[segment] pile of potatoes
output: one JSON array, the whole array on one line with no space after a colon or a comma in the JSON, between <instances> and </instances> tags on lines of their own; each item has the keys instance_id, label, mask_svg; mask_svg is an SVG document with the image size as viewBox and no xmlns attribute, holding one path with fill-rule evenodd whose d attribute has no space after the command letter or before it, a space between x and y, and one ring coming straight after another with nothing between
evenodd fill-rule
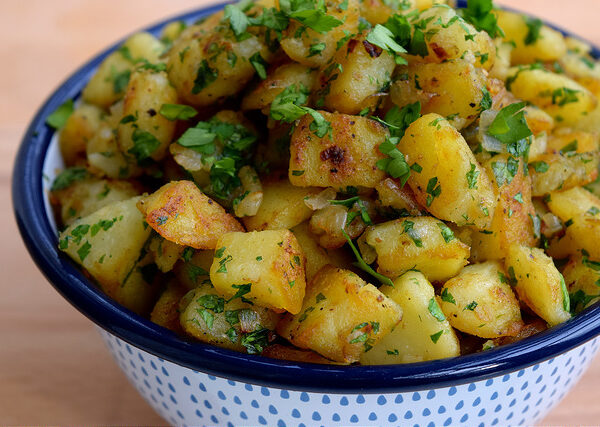
<instances>
[{"instance_id":1,"label":"pile of potatoes","mask_svg":"<svg viewBox=\"0 0 600 427\"><path fill-rule=\"evenodd\" d=\"M187 25L177 21L166 26L160 39L148 33L135 34L101 64L57 136L66 167L52 186L51 198L61 230L58 244L105 293L120 304L183 337L239 351L295 361L344 364L399 364L453 357L511 343L565 321L600 299L600 188L598 177L600 122L600 65L590 55L590 46L519 14L498 10L491 12L502 31L490 35L443 1L326 0L320 13L338 24L327 31L317 31L295 14L278 33L264 23L285 4L263 0ZM372 43L374 31L398 14L423 36L421 54L399 53ZM507 132L516 120L529 134L510 146L490 134L511 107L522 102L504 125ZM418 110L400 132L384 119L417 106ZM391 171L391 163L410 166L399 175ZM289 94L297 103L282 104Z\"/></svg>"}]
</instances>

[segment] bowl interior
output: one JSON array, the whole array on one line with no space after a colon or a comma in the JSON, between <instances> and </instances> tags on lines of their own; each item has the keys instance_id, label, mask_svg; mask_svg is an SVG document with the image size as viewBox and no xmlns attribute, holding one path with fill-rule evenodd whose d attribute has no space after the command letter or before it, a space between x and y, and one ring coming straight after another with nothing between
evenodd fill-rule
<instances>
[{"instance_id":1,"label":"bowl interior","mask_svg":"<svg viewBox=\"0 0 600 427\"><path fill-rule=\"evenodd\" d=\"M26 133L17 156L13 179L13 198L18 225L26 245L34 260L55 288L81 312L104 329L139 348L183 366L214 375L272 387L321 392L375 392L413 390L463 383L499 375L538 363L570 349L600 334L600 304L596 304L568 322L520 342L480 353L449 359L405 365L370 366L326 366L284 361L244 354L200 343L191 343L118 305L106 296L83 275L74 264L58 253L57 229L48 198L48 191L57 172L64 166L53 131L45 123L46 117L68 99L77 99L86 83L104 58L119 46L119 42L91 60L72 75L51 95L37 113ZM191 23L222 8L221 4L171 18L146 29L157 35L165 24L174 20L182 20ZM593 53L598 58L598 49Z\"/></svg>"}]
</instances>

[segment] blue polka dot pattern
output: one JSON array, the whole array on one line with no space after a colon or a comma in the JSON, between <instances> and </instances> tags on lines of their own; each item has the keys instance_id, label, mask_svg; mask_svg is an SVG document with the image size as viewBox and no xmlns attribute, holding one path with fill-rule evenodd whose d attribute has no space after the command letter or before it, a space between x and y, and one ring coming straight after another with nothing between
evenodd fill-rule
<instances>
[{"instance_id":1,"label":"blue polka dot pattern","mask_svg":"<svg viewBox=\"0 0 600 427\"><path fill-rule=\"evenodd\" d=\"M562 398L581 376L600 347L600 337L564 354L544 362L514 372L468 384L404 393L340 395L291 391L253 385L221 378L190 370L163 360L132 346L101 330L102 336L117 363L147 402L171 425L227 425L254 424L283 427L287 425L299 425L300 420L309 425L380 425L384 423L451 426L457 423L477 425L535 424Z\"/></svg>"}]
</instances>

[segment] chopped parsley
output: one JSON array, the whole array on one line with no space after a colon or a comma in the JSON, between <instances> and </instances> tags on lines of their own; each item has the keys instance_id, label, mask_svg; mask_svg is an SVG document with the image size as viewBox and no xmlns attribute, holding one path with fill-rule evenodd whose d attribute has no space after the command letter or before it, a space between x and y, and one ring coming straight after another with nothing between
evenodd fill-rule
<instances>
[{"instance_id":1,"label":"chopped parsley","mask_svg":"<svg viewBox=\"0 0 600 427\"><path fill-rule=\"evenodd\" d=\"M66 123L68 119L74 111L74 104L72 99L69 99L61 105L52 113L46 118L46 123L50 126L55 129L59 129L63 127Z\"/></svg>"},{"instance_id":2,"label":"chopped parsley","mask_svg":"<svg viewBox=\"0 0 600 427\"><path fill-rule=\"evenodd\" d=\"M77 253L81 261L83 262L87 256L88 256L91 249L91 244L87 241L86 241L78 248Z\"/></svg>"},{"instance_id":3,"label":"chopped parsley","mask_svg":"<svg viewBox=\"0 0 600 427\"><path fill-rule=\"evenodd\" d=\"M241 340L241 344L246 348L248 354L258 354L262 353L264 349L268 344L269 330L266 328L260 328L260 329L244 335Z\"/></svg>"},{"instance_id":4,"label":"chopped parsley","mask_svg":"<svg viewBox=\"0 0 600 427\"><path fill-rule=\"evenodd\" d=\"M438 342L439 339L444 332L444 330L441 330L436 333L429 336L431 340L434 344Z\"/></svg>"},{"instance_id":5,"label":"chopped parsley","mask_svg":"<svg viewBox=\"0 0 600 427\"><path fill-rule=\"evenodd\" d=\"M251 290L252 283L247 283L249 284L235 285L230 286L235 289L239 289L237 291L227 302L231 302L233 300L237 298L241 298L241 300L245 302L249 302L248 300L244 298L244 294L245 295L252 291Z\"/></svg>"},{"instance_id":6,"label":"chopped parsley","mask_svg":"<svg viewBox=\"0 0 600 427\"><path fill-rule=\"evenodd\" d=\"M132 134L133 147L130 148L127 152L134 155L138 163L139 164L150 157L160 147L161 143L154 135L149 132L136 128Z\"/></svg>"},{"instance_id":7,"label":"chopped parsley","mask_svg":"<svg viewBox=\"0 0 600 427\"><path fill-rule=\"evenodd\" d=\"M474 311L478 304L476 301L472 301L472 302L465 306L465 309L464 307L463 311L465 310Z\"/></svg>"},{"instance_id":8,"label":"chopped parsley","mask_svg":"<svg viewBox=\"0 0 600 427\"><path fill-rule=\"evenodd\" d=\"M212 69L209 65L207 60L203 59L197 71L196 77L194 81L194 85L191 91L194 95L199 93L205 88L211 84L217 79L218 75L218 70Z\"/></svg>"},{"instance_id":9,"label":"chopped parsley","mask_svg":"<svg viewBox=\"0 0 600 427\"><path fill-rule=\"evenodd\" d=\"M469 172L466 173L466 176L469 190L470 189L477 189L477 180L480 173L480 172L476 170L476 165L471 163Z\"/></svg>"},{"instance_id":10,"label":"chopped parsley","mask_svg":"<svg viewBox=\"0 0 600 427\"><path fill-rule=\"evenodd\" d=\"M482 111L489 110L492 108L493 102L492 96L486 87L483 87L482 92L482 98L480 102L480 110Z\"/></svg>"},{"instance_id":11,"label":"chopped parsley","mask_svg":"<svg viewBox=\"0 0 600 427\"><path fill-rule=\"evenodd\" d=\"M430 207L434 200L436 198L440 196L442 191L441 184L438 184L438 178L436 177L432 177L428 182L427 188L426 191L428 195L426 201L427 208L428 207Z\"/></svg>"},{"instance_id":12,"label":"chopped parsley","mask_svg":"<svg viewBox=\"0 0 600 427\"><path fill-rule=\"evenodd\" d=\"M498 25L496 17L492 12L493 6L494 6L492 0L467 0L467 6L463 11L463 18L474 26L479 31L485 31L489 34L491 38L495 38L498 36L504 36L504 32Z\"/></svg>"},{"instance_id":13,"label":"chopped parsley","mask_svg":"<svg viewBox=\"0 0 600 427\"><path fill-rule=\"evenodd\" d=\"M74 182L84 180L89 176L88 172L85 168L79 167L72 167L64 170L56 177L51 187L51 191L56 191L64 189L68 187L74 183Z\"/></svg>"},{"instance_id":14,"label":"chopped parsley","mask_svg":"<svg viewBox=\"0 0 600 427\"><path fill-rule=\"evenodd\" d=\"M537 173L544 173L548 171L549 169L549 164L543 161L536 161L528 164L532 166Z\"/></svg>"},{"instance_id":15,"label":"chopped parsley","mask_svg":"<svg viewBox=\"0 0 600 427\"><path fill-rule=\"evenodd\" d=\"M568 291L565 282L564 277L559 272L560 278L560 285L563 298L563 309L567 312L571 311L570 310L570 300Z\"/></svg>"},{"instance_id":16,"label":"chopped parsley","mask_svg":"<svg viewBox=\"0 0 600 427\"><path fill-rule=\"evenodd\" d=\"M447 319L446 318L435 298L431 298L429 301L428 308L430 314L440 322L442 322Z\"/></svg>"},{"instance_id":17,"label":"chopped parsley","mask_svg":"<svg viewBox=\"0 0 600 427\"><path fill-rule=\"evenodd\" d=\"M394 287L392 280L385 276L377 272L370 266L365 262L349 236L343 228L342 232L355 256L358 261L353 264L367 273L378 279L382 283L386 285Z\"/></svg>"},{"instance_id":18,"label":"chopped parsley","mask_svg":"<svg viewBox=\"0 0 600 427\"><path fill-rule=\"evenodd\" d=\"M257 52L249 58L249 60L251 64L254 68L259 77L263 80L267 78L267 73L266 69L268 65L264 59L259 52Z\"/></svg>"},{"instance_id":19,"label":"chopped parsley","mask_svg":"<svg viewBox=\"0 0 600 427\"><path fill-rule=\"evenodd\" d=\"M180 120L188 120L196 116L199 113L192 107L187 105L175 104L163 104L160 109L159 113L164 117L171 121Z\"/></svg>"},{"instance_id":20,"label":"chopped parsley","mask_svg":"<svg viewBox=\"0 0 600 427\"><path fill-rule=\"evenodd\" d=\"M446 243L448 243L455 239L454 233L452 231L447 225L441 222L438 222L437 224L441 231L441 234L444 239Z\"/></svg>"},{"instance_id":21,"label":"chopped parsley","mask_svg":"<svg viewBox=\"0 0 600 427\"><path fill-rule=\"evenodd\" d=\"M326 33L344 23L333 16L327 14L327 8L324 0L281 0L279 3L281 11L288 17L297 21L304 26L322 34Z\"/></svg>"},{"instance_id":22,"label":"chopped parsley","mask_svg":"<svg viewBox=\"0 0 600 427\"><path fill-rule=\"evenodd\" d=\"M507 151L512 155L516 157L527 157L531 143L530 138L532 134L525 119L524 112L521 110L527 105L523 102L508 105L501 110L497 115L489 127L487 133L501 142L507 145Z\"/></svg>"},{"instance_id":23,"label":"chopped parsley","mask_svg":"<svg viewBox=\"0 0 600 427\"><path fill-rule=\"evenodd\" d=\"M440 296L441 296L442 301L450 303L456 305L456 302L453 296L448 290L447 288L444 288Z\"/></svg>"},{"instance_id":24,"label":"chopped parsley","mask_svg":"<svg viewBox=\"0 0 600 427\"><path fill-rule=\"evenodd\" d=\"M402 224L403 224L403 228L405 233L409 236L417 247L423 247L422 241L419 234L414 228L414 222L409 220L404 220Z\"/></svg>"},{"instance_id":25,"label":"chopped parsley","mask_svg":"<svg viewBox=\"0 0 600 427\"><path fill-rule=\"evenodd\" d=\"M525 45L530 45L535 43L540 37L540 32L543 26L543 22L538 18L524 17L528 30L528 32L524 40Z\"/></svg>"}]
</instances>

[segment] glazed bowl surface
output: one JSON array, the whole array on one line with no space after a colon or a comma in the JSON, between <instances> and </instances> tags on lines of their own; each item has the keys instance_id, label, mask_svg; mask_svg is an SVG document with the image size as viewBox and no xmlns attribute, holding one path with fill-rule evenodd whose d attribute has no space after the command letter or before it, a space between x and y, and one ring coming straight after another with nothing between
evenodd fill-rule
<instances>
[{"instance_id":1,"label":"glazed bowl surface","mask_svg":"<svg viewBox=\"0 0 600 427\"><path fill-rule=\"evenodd\" d=\"M303 364L238 353L200 343L189 342L118 305L102 293L57 248L57 231L48 198L51 182L63 165L54 133L45 123L46 117L68 99L77 99L85 85L104 58L118 47L118 42L73 73L48 99L37 113L25 135L16 162L13 178L13 195L16 217L23 238L32 257L53 286L75 307L100 327L101 335L120 366L140 393L165 419L174 424L350 425L411 424L427 425L484 424L530 424L540 420L572 387L587 368L600 345L600 305L596 304L566 323L518 343L458 358L404 365L341 367ZM224 5L217 5L168 19L145 30L157 35L167 23L175 20L194 21L220 10ZM598 57L600 53L596 48L593 55Z\"/></svg>"}]
</instances>

